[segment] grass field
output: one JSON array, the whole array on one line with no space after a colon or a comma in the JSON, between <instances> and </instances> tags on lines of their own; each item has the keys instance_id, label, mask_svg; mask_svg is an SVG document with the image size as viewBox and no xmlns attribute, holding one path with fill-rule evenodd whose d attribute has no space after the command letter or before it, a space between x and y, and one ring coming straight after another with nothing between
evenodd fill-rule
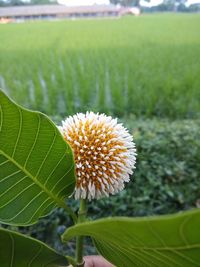
<instances>
[{"instance_id":1,"label":"grass field","mask_svg":"<svg viewBox=\"0 0 200 267\"><path fill-rule=\"evenodd\" d=\"M91 110L122 116L132 113L138 116L156 116L177 118L198 117L200 113L200 14L180 15L168 14L156 15L143 15L139 17L126 17L118 19L41 22L18 24L0 25L0 87L7 91L17 102L31 108L40 110L50 115L65 115L80 111Z\"/></svg>"}]
</instances>

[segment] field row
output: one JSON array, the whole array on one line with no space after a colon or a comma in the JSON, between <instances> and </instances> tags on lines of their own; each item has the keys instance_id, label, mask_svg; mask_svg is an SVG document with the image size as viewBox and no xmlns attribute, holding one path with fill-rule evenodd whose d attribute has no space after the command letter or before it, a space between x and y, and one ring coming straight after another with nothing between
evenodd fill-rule
<instances>
[{"instance_id":1,"label":"field row","mask_svg":"<svg viewBox=\"0 0 200 267\"><path fill-rule=\"evenodd\" d=\"M199 31L200 15L176 15L168 14L166 15L149 15L136 18L130 17L113 20L85 20L53 22L43 22L20 24L0 25L0 87L6 91L18 102L28 107L40 110L50 115L66 115L80 111L93 110L121 116L132 113L138 116L144 115L150 117L157 116L177 118L188 117L197 117L200 113L200 60L200 36Z\"/></svg>"}]
</instances>

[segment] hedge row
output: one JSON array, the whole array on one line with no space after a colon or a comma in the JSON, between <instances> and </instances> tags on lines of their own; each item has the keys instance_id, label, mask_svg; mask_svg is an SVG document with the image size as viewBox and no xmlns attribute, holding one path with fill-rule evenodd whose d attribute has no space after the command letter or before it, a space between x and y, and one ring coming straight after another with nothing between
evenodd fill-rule
<instances>
[{"instance_id":1,"label":"hedge row","mask_svg":"<svg viewBox=\"0 0 200 267\"><path fill-rule=\"evenodd\" d=\"M107 199L101 201L95 205L91 205L91 214L96 217L106 215L140 216L147 215L172 213L177 211L191 208L196 206L200 197L200 121L163 121L159 120L135 121L128 119L128 127L132 132L136 143L138 156L137 159L137 167L131 182L127 185L126 189L117 196Z\"/></svg>"},{"instance_id":2,"label":"hedge row","mask_svg":"<svg viewBox=\"0 0 200 267\"><path fill-rule=\"evenodd\" d=\"M137 159L137 167L134 175L124 191L117 195L97 201L90 202L88 205L88 215L94 219L101 217L112 216L142 216L147 215L172 213L198 206L200 205L200 121L182 120L173 122L166 120L136 120L132 118L122 120L133 134L137 149L138 156ZM59 236L67 226L71 224L70 220L64 213L62 209L58 209L49 216L41 220L37 225L26 228L20 228L20 231L27 233L48 243L61 251L61 246ZM78 209L78 205L76 201L71 199L69 204ZM67 249L69 254L74 246L73 240L69 245ZM94 251L89 247L86 253L94 253Z\"/></svg>"}]
</instances>

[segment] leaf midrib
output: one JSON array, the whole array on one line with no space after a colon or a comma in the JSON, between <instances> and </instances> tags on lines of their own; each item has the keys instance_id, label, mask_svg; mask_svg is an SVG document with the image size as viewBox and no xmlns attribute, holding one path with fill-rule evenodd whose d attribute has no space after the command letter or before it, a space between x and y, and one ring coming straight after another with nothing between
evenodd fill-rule
<instances>
[{"instance_id":1,"label":"leaf midrib","mask_svg":"<svg viewBox=\"0 0 200 267\"><path fill-rule=\"evenodd\" d=\"M14 164L30 178L34 181L34 183L38 185L48 196L54 200L55 200L56 204L57 202L60 207L66 208L65 202L60 200L61 199L59 199L49 191L48 191L46 187L45 187L28 171L16 161L12 158L6 153L2 150L0 148L0 154L2 154Z\"/></svg>"}]
</instances>

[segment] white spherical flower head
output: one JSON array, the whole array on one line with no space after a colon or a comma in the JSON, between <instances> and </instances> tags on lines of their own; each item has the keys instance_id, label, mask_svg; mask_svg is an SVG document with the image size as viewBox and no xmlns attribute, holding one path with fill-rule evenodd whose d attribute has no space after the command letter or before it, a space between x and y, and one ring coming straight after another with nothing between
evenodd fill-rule
<instances>
[{"instance_id":1,"label":"white spherical flower head","mask_svg":"<svg viewBox=\"0 0 200 267\"><path fill-rule=\"evenodd\" d=\"M101 114L96 114L92 112L88 112L85 114L79 113L66 119L59 128L65 139L70 145L74 152L76 167L77 183L76 181L75 198L78 199L98 199L104 196L109 196L109 194L114 194L122 190L125 182L129 182L129 176L134 172L132 171L135 167L136 151L132 136L128 132L122 125L117 123L117 119L112 119L112 117Z\"/></svg>"}]
</instances>

